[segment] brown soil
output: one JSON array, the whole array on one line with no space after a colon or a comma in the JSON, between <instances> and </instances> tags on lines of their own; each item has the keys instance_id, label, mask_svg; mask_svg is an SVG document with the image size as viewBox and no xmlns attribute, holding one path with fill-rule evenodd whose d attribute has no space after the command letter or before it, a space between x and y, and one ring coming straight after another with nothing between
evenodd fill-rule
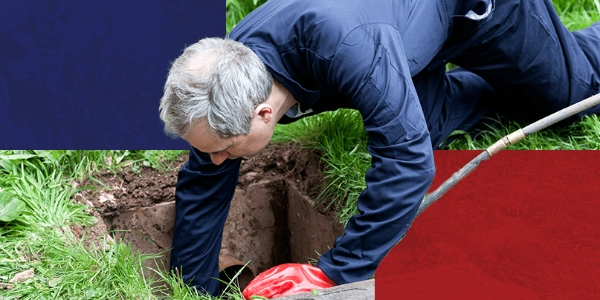
<instances>
[{"instance_id":1,"label":"brown soil","mask_svg":"<svg viewBox=\"0 0 600 300\"><path fill-rule=\"evenodd\" d=\"M320 161L315 153L292 144L272 144L259 155L242 162L239 182L225 227L221 255L222 264L225 256L243 264L249 260L250 278L274 265L287 262L298 262L305 263L310 259L317 259L315 252L322 253L332 246L334 240L342 231L342 225L335 221L332 213L316 213L314 199L323 188L324 178ZM162 172L149 168L143 168L137 173L130 168L118 173L107 172L93 175L97 180L86 179L79 185L91 187L75 195L75 200L93 208L93 214L101 221L93 228L73 228L75 233L84 234L89 238L102 237L109 240L113 238L131 243L134 248L144 253L163 253L159 264L168 265L169 251L173 227L174 209L174 195L178 169L188 158L184 156L179 158L176 169ZM149 266L156 267L152 261ZM106 229L112 234L107 236Z\"/></svg>"},{"instance_id":2,"label":"brown soil","mask_svg":"<svg viewBox=\"0 0 600 300\"><path fill-rule=\"evenodd\" d=\"M142 167L137 174L130 167L118 173L108 171L92 175L96 180L86 179L78 185L92 188L83 191L75 197L78 202L91 206L104 217L112 217L125 210L151 206L160 203L174 201L175 186L179 167L187 160L187 156L181 156L176 163L176 168L163 173L148 167ZM238 188L244 189L250 184L266 180L275 180L283 178L292 180L301 193L310 197L316 198L324 186L324 177L320 160L313 150L305 149L293 144L271 144L258 155L243 161L240 170Z\"/></svg>"}]
</instances>

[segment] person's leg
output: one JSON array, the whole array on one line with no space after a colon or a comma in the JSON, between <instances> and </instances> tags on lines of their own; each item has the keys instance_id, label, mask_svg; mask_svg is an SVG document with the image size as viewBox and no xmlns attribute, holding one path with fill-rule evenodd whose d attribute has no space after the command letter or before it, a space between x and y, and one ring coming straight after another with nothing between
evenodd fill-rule
<instances>
[{"instance_id":1,"label":"person's leg","mask_svg":"<svg viewBox=\"0 0 600 300\"><path fill-rule=\"evenodd\" d=\"M600 72L600 22L597 22L589 27L581 30L572 32L573 35L579 47L583 52L591 65L595 75L598 79Z\"/></svg>"},{"instance_id":2,"label":"person's leg","mask_svg":"<svg viewBox=\"0 0 600 300\"><path fill-rule=\"evenodd\" d=\"M182 166L178 174L178 179L176 187L176 209L170 265L172 270L176 270L183 278L184 282L196 287L199 292L207 292L215 296L220 295L219 268L219 254L221 246L223 227L228 214L231 200L237 183L241 159L235 160L226 160L222 165L216 166L212 163L209 156L193 148L190 152L189 161Z\"/></svg>"},{"instance_id":3,"label":"person's leg","mask_svg":"<svg viewBox=\"0 0 600 300\"><path fill-rule=\"evenodd\" d=\"M585 66L588 64L591 66L591 88L590 95L600 93L600 22L596 22L591 26L582 30L576 31L572 33L579 47L583 52L587 61L584 60L580 63ZM585 111L577 115L580 117L589 114L596 114L600 113L600 108L596 107Z\"/></svg>"},{"instance_id":4,"label":"person's leg","mask_svg":"<svg viewBox=\"0 0 600 300\"><path fill-rule=\"evenodd\" d=\"M493 89L479 76L469 71L460 68L447 72L444 67L432 71L423 71L413 78L414 83L424 114L430 133L433 149L439 148L454 130L470 131L490 110L490 98L493 94Z\"/></svg>"},{"instance_id":5,"label":"person's leg","mask_svg":"<svg viewBox=\"0 0 600 300\"><path fill-rule=\"evenodd\" d=\"M561 23L549 0L498 0L493 14L473 36L467 36L463 41L468 48L453 58L453 62L481 76L505 97L501 97L498 104L503 106L503 114L531 120L536 120L588 97L598 92L598 59L600 52L598 45L598 27L572 34ZM464 45L450 45L448 49L457 48L464 48ZM586 113L599 113L600 108L595 108Z\"/></svg>"}]
</instances>

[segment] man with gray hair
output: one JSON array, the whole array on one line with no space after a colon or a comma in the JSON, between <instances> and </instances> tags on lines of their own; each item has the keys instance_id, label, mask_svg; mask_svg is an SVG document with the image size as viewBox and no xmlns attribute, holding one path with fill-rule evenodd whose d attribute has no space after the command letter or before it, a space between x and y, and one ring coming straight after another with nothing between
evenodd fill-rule
<instances>
[{"instance_id":1,"label":"man with gray hair","mask_svg":"<svg viewBox=\"0 0 600 300\"><path fill-rule=\"evenodd\" d=\"M349 283L370 278L383 258L407 231L434 176L433 152L455 129L471 130L488 112L534 120L600 92L600 23L572 34L563 26L549 0L452 0L406 1L270 0L239 23L226 39L208 38L188 47L170 70L160 108L166 131L183 138L193 146L189 161L180 170L176 193L177 202L171 266L182 267L183 279L212 294L219 294L218 257L223 227L237 181L241 158L255 155L267 145L276 124L292 121L296 118L340 108L353 108L361 113L369 139L368 150L372 157L372 166L366 173L366 188L358 199L359 214L352 217L332 249L321 256L312 274L322 279L323 285ZM284 289L261 295L269 297L285 295ZM449 61L461 67L448 72L444 68ZM578 116L597 112L589 110Z\"/></svg>"}]
</instances>

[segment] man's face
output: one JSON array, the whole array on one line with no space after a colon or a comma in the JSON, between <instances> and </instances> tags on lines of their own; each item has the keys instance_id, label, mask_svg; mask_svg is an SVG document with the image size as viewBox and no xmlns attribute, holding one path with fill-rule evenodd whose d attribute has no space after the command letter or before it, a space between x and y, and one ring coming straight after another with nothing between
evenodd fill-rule
<instances>
[{"instance_id":1,"label":"man's face","mask_svg":"<svg viewBox=\"0 0 600 300\"><path fill-rule=\"evenodd\" d=\"M259 118L255 118L252 123L251 130L247 136L240 135L225 139L219 139L213 135L208 128L205 120L198 122L192 129L190 133L183 137L191 145L202 152L209 154L213 163L219 165L227 159L236 159L242 157L251 157L257 154L266 147L272 135L273 131L271 127L265 125Z\"/></svg>"}]
</instances>

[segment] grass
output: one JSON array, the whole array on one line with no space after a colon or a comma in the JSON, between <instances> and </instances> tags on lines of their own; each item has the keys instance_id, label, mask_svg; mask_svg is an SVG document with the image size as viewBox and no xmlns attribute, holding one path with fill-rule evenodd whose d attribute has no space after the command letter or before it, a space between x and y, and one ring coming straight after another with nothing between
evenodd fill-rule
<instances>
[{"instance_id":1,"label":"grass","mask_svg":"<svg viewBox=\"0 0 600 300\"><path fill-rule=\"evenodd\" d=\"M567 125L558 126L532 134L520 142L507 148L509 150L595 150L600 149L600 118L596 115L585 117L580 121ZM528 125L513 121L499 118L494 120L498 124L494 126L490 125L484 130L479 131L475 133L469 133L457 131L452 134L455 139L446 148L452 150L459 150L463 149L474 150L482 150L486 148L490 145L504 136Z\"/></svg>"},{"instance_id":2,"label":"grass","mask_svg":"<svg viewBox=\"0 0 600 300\"><path fill-rule=\"evenodd\" d=\"M587 27L596 21L600 20L600 0L554 0L553 3L564 25L571 30L579 30Z\"/></svg>"},{"instance_id":3,"label":"grass","mask_svg":"<svg viewBox=\"0 0 600 300\"><path fill-rule=\"evenodd\" d=\"M266 0L226 0L226 32L229 33L234 26L240 21L248 14L259 6L266 2Z\"/></svg>"},{"instance_id":4,"label":"grass","mask_svg":"<svg viewBox=\"0 0 600 300\"><path fill-rule=\"evenodd\" d=\"M359 195L366 186L364 179L366 171L370 166L370 156L366 147L368 139L363 127L360 114L356 110L342 109L336 111L323 113L318 115L304 118L287 125L277 125L272 142L284 142L293 141L310 148L318 150L322 155L321 159L325 164L324 174L328 180L328 184L318 198L321 205L334 208L340 221L345 222L356 213L356 204Z\"/></svg>"},{"instance_id":5,"label":"grass","mask_svg":"<svg viewBox=\"0 0 600 300\"><path fill-rule=\"evenodd\" d=\"M15 297L35 299L59 299L63 298L76 299L127 299L131 298L140 299L149 299L153 297L151 282L145 280L140 274L142 260L148 258L132 252L131 247L125 244L111 243L106 251L100 248L87 247L82 241L77 241L67 230L61 231L41 231L34 236L29 234L27 239L20 240L17 244L13 241L4 241L2 248L8 245L17 247L10 250L16 250L21 258L19 268L8 268L7 273L13 277L15 272L33 268L36 276L18 284L4 295L8 298Z\"/></svg>"}]
</instances>

